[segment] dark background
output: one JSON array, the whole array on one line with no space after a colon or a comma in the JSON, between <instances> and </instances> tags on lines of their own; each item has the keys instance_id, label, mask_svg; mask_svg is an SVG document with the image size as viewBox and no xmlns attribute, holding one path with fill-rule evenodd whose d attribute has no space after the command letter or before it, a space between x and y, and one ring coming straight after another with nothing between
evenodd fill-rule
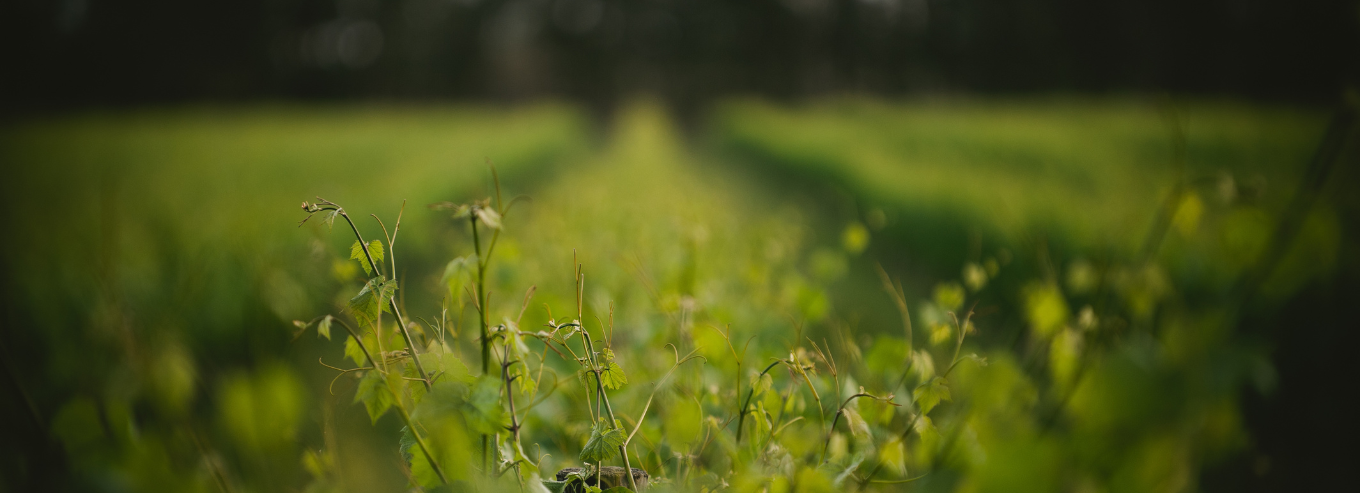
<instances>
[{"instance_id":1,"label":"dark background","mask_svg":"<svg viewBox=\"0 0 1360 493\"><path fill-rule=\"evenodd\" d=\"M1334 103L1345 86L1356 79L1360 47L1360 6L1350 0L1154 0L1150 1L1020 0L305 0L188 2L173 0L4 0L0 5L0 39L5 65L3 110L24 113L64 108L195 101L383 99L483 99L566 98L606 110L616 98L642 92L658 95L684 109L724 95L741 94L786 99L845 92L891 95L952 93L989 94L1166 92L1310 104Z\"/></svg>"}]
</instances>

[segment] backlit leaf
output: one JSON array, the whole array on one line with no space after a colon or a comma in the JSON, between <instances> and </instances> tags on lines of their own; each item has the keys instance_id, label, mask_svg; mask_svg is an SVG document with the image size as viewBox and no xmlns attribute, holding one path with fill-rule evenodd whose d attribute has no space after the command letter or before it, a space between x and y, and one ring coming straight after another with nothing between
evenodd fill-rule
<instances>
[{"instance_id":1,"label":"backlit leaf","mask_svg":"<svg viewBox=\"0 0 1360 493\"><path fill-rule=\"evenodd\" d=\"M476 209L477 218L486 226L493 229L501 229L501 215L494 210L489 208L482 207Z\"/></svg>"},{"instance_id":2,"label":"backlit leaf","mask_svg":"<svg viewBox=\"0 0 1360 493\"><path fill-rule=\"evenodd\" d=\"M383 244L377 240L373 240L369 242L369 252L375 263L381 264L384 260L385 257Z\"/></svg>"},{"instance_id":3,"label":"backlit leaf","mask_svg":"<svg viewBox=\"0 0 1360 493\"><path fill-rule=\"evenodd\" d=\"M757 399L772 387L772 376L768 373L763 374L752 375L750 384L753 392L752 397L753 399Z\"/></svg>"},{"instance_id":4,"label":"backlit leaf","mask_svg":"<svg viewBox=\"0 0 1360 493\"><path fill-rule=\"evenodd\" d=\"M857 436L868 436L870 432L868 424L855 409L847 407L843 409L843 415L845 416L848 427L852 433Z\"/></svg>"},{"instance_id":5,"label":"backlit leaf","mask_svg":"<svg viewBox=\"0 0 1360 493\"><path fill-rule=\"evenodd\" d=\"M627 383L627 377L621 368L615 362L607 362L601 372L601 381L606 388L613 390L617 390Z\"/></svg>"},{"instance_id":6,"label":"backlit leaf","mask_svg":"<svg viewBox=\"0 0 1360 493\"><path fill-rule=\"evenodd\" d=\"M328 226L328 228L333 227L333 224L336 218L339 214L339 210L329 210L323 214L322 218L322 222Z\"/></svg>"},{"instance_id":7,"label":"backlit leaf","mask_svg":"<svg viewBox=\"0 0 1360 493\"><path fill-rule=\"evenodd\" d=\"M330 330L333 319L332 315L326 315L318 324L317 329L318 335L324 337L329 340L331 339Z\"/></svg>"},{"instance_id":8,"label":"backlit leaf","mask_svg":"<svg viewBox=\"0 0 1360 493\"><path fill-rule=\"evenodd\" d=\"M351 247L350 255L350 259L355 260L359 263L367 275L373 275L372 267L368 261L363 248L362 244L359 240L355 240Z\"/></svg>"}]
</instances>

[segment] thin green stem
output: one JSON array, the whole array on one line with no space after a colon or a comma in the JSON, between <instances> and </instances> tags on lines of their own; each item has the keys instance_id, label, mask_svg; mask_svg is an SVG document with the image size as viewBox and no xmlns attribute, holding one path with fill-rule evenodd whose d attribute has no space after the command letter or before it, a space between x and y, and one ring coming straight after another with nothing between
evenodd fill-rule
<instances>
[{"instance_id":1,"label":"thin green stem","mask_svg":"<svg viewBox=\"0 0 1360 493\"><path fill-rule=\"evenodd\" d=\"M408 429L410 429L417 444L425 455L432 468L443 484L448 485L448 480L441 468L436 459L431 453L429 449L414 423L398 398L398 403L394 406L398 411L400 416Z\"/></svg>"},{"instance_id":2,"label":"thin green stem","mask_svg":"<svg viewBox=\"0 0 1360 493\"><path fill-rule=\"evenodd\" d=\"M427 374L419 360L417 348L410 334L400 310L395 301L395 295L387 298L389 307L397 320L398 325L411 353L411 360L427 390L432 390L432 384ZM374 260L356 225L343 209L336 206L338 212L347 222L356 236L369 263L375 273L380 273L379 266Z\"/></svg>"},{"instance_id":3,"label":"thin green stem","mask_svg":"<svg viewBox=\"0 0 1360 493\"><path fill-rule=\"evenodd\" d=\"M398 410L400 417L411 432L417 444L425 455L432 468L444 484L448 484L448 481L436 459L431 453L423 438L420 435L418 428L411 419L400 399L396 399L394 407ZM378 368L376 361L352 328L347 324L340 320L335 320L353 336L366 357L375 370Z\"/></svg>"},{"instance_id":4,"label":"thin green stem","mask_svg":"<svg viewBox=\"0 0 1360 493\"><path fill-rule=\"evenodd\" d=\"M511 422L509 429L511 432L514 440L513 445L518 453L523 456L523 451L520 439L520 425L517 417L512 385L514 378L509 376L508 369L517 362L508 360L508 351L511 343L510 338L506 337L501 366L501 375L504 382ZM515 457L514 467L516 471L516 476L522 492L524 488L523 479L521 475L518 461L519 457Z\"/></svg>"},{"instance_id":5,"label":"thin green stem","mask_svg":"<svg viewBox=\"0 0 1360 493\"><path fill-rule=\"evenodd\" d=\"M748 395L744 403L742 403L739 414L736 438L736 444L741 442L743 428L744 418L755 390L754 386L748 390ZM771 369L782 362L782 360L777 360L766 367L757 377L758 380L768 373Z\"/></svg>"},{"instance_id":6,"label":"thin green stem","mask_svg":"<svg viewBox=\"0 0 1360 493\"><path fill-rule=\"evenodd\" d=\"M835 427L839 420L839 417L844 413L845 409L854 399L862 397L873 397L872 395L865 393L858 393L846 399L838 409L834 417L830 427L827 432L821 459L819 460L819 464L825 463L827 451L829 448L829 444Z\"/></svg>"},{"instance_id":7,"label":"thin green stem","mask_svg":"<svg viewBox=\"0 0 1360 493\"><path fill-rule=\"evenodd\" d=\"M489 373L490 355L490 344L488 328L487 308L484 303L484 266L481 251L479 232L477 227L476 214L470 214L469 219L474 241L474 250L477 257L478 273L475 304L478 310L480 328L481 358L484 375ZM482 446L482 456L483 470L489 470L488 453L490 446L488 435L482 434L481 438Z\"/></svg>"},{"instance_id":8,"label":"thin green stem","mask_svg":"<svg viewBox=\"0 0 1360 493\"><path fill-rule=\"evenodd\" d=\"M607 412L610 426L613 427L616 419L609 400L604 391L598 367L598 360L588 350L588 358L590 358L592 370L596 378L597 390L597 395L602 398L602 403L605 411ZM636 483L632 473L632 469L625 445L619 445L619 451L624 463L624 473L628 480L630 489L637 491ZM583 330L582 332L588 345L592 346L588 332Z\"/></svg>"}]
</instances>

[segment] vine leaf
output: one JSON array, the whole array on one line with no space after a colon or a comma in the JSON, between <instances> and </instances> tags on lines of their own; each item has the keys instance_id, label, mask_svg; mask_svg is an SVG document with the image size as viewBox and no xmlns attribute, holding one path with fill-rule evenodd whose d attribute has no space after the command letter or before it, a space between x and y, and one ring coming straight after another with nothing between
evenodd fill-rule
<instances>
[{"instance_id":1,"label":"vine leaf","mask_svg":"<svg viewBox=\"0 0 1360 493\"><path fill-rule=\"evenodd\" d=\"M615 363L611 361L605 364L601 372L601 381L606 388L613 390L617 390L627 383L627 378L623 370Z\"/></svg>"},{"instance_id":2,"label":"vine leaf","mask_svg":"<svg viewBox=\"0 0 1360 493\"><path fill-rule=\"evenodd\" d=\"M380 275L369 280L357 295L349 301L348 308L352 315L359 324L366 325L373 323L378 319L380 311L391 311L383 302L391 298L397 288L396 283L388 280Z\"/></svg>"},{"instance_id":3,"label":"vine leaf","mask_svg":"<svg viewBox=\"0 0 1360 493\"><path fill-rule=\"evenodd\" d=\"M369 371L360 379L354 402L363 402L373 424L394 404L395 399L382 374L376 371Z\"/></svg>"},{"instance_id":4,"label":"vine leaf","mask_svg":"<svg viewBox=\"0 0 1360 493\"><path fill-rule=\"evenodd\" d=\"M922 414L928 414L941 400L950 402L951 398L950 392L943 378L938 376L933 378L930 382L918 386L913 392L913 397Z\"/></svg>"},{"instance_id":5,"label":"vine leaf","mask_svg":"<svg viewBox=\"0 0 1360 493\"><path fill-rule=\"evenodd\" d=\"M346 357L350 358L358 366L364 366L368 364L367 358L362 348L353 336L347 336L345 343L344 353Z\"/></svg>"},{"instance_id":6,"label":"vine leaf","mask_svg":"<svg viewBox=\"0 0 1360 493\"><path fill-rule=\"evenodd\" d=\"M484 375L479 377L469 390L468 396L462 405L464 418L471 429L484 434L494 434L503 432L503 412L500 403L500 379Z\"/></svg>"},{"instance_id":7,"label":"vine leaf","mask_svg":"<svg viewBox=\"0 0 1360 493\"><path fill-rule=\"evenodd\" d=\"M750 384L753 398L762 396L766 392L772 387L772 376L768 373L761 375L752 375Z\"/></svg>"},{"instance_id":8,"label":"vine leaf","mask_svg":"<svg viewBox=\"0 0 1360 493\"><path fill-rule=\"evenodd\" d=\"M465 388L475 383L475 377L471 375L464 362L451 354L441 354L428 350L416 356L429 374L436 385L442 382L450 382L461 386ZM413 385L409 387L413 402L420 404L427 392L424 385ZM412 379L419 379L420 377L414 365L407 364L402 367L402 376Z\"/></svg>"},{"instance_id":9,"label":"vine leaf","mask_svg":"<svg viewBox=\"0 0 1360 493\"><path fill-rule=\"evenodd\" d=\"M623 445L627 437L625 432L619 426L609 427L607 419L602 419L594 425L590 438L579 454L579 459L585 462L599 462L611 459L618 453L618 447Z\"/></svg>"},{"instance_id":10,"label":"vine leaf","mask_svg":"<svg viewBox=\"0 0 1360 493\"><path fill-rule=\"evenodd\" d=\"M845 417L849 428L853 435L860 436L869 436L870 432L869 425L855 409L847 407L842 410Z\"/></svg>"},{"instance_id":11,"label":"vine leaf","mask_svg":"<svg viewBox=\"0 0 1360 493\"><path fill-rule=\"evenodd\" d=\"M501 215L492 209L484 207L478 207L475 212L478 219L486 226L493 229L501 229Z\"/></svg>"},{"instance_id":12,"label":"vine leaf","mask_svg":"<svg viewBox=\"0 0 1360 493\"><path fill-rule=\"evenodd\" d=\"M339 214L339 209L327 211L323 216L322 222L328 226L328 228L333 228L333 224L336 218Z\"/></svg>"},{"instance_id":13,"label":"vine leaf","mask_svg":"<svg viewBox=\"0 0 1360 493\"><path fill-rule=\"evenodd\" d=\"M373 275L373 269L364 253L363 245L356 239L351 247L350 258L359 262L367 275ZM381 264L384 259L384 250L381 242L377 240L372 240L368 245L369 254L371 255L375 263Z\"/></svg>"},{"instance_id":14,"label":"vine leaf","mask_svg":"<svg viewBox=\"0 0 1360 493\"><path fill-rule=\"evenodd\" d=\"M328 340L331 340L330 330L333 319L332 315L326 315L318 324L317 329L318 335L324 337Z\"/></svg>"},{"instance_id":15,"label":"vine leaf","mask_svg":"<svg viewBox=\"0 0 1360 493\"><path fill-rule=\"evenodd\" d=\"M399 450L403 457L409 462L411 462L413 457L412 451L416 449L417 443L414 436L409 427L403 426L401 430L401 436L399 440Z\"/></svg>"}]
</instances>

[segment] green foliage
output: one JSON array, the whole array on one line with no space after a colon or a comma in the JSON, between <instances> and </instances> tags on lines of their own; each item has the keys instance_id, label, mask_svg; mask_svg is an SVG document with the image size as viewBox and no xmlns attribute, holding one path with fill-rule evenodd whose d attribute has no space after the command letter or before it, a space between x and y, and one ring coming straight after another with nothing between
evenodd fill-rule
<instances>
[{"instance_id":1,"label":"green foliage","mask_svg":"<svg viewBox=\"0 0 1360 493\"><path fill-rule=\"evenodd\" d=\"M370 279L364 286L357 295L350 299L347 305L348 311L360 325L369 325L376 322L381 312L390 312L387 302L397 290L397 283L380 276Z\"/></svg>"},{"instance_id":2,"label":"green foliage","mask_svg":"<svg viewBox=\"0 0 1360 493\"><path fill-rule=\"evenodd\" d=\"M941 377L935 377L928 382L920 385L913 392L913 399L922 414L928 414L940 401L951 401L951 395L945 380Z\"/></svg>"},{"instance_id":3,"label":"green foliage","mask_svg":"<svg viewBox=\"0 0 1360 493\"><path fill-rule=\"evenodd\" d=\"M856 409L848 407L843 410L843 414L846 421L847 426L855 436L866 436L870 435L870 429L869 425Z\"/></svg>"},{"instance_id":4,"label":"green foliage","mask_svg":"<svg viewBox=\"0 0 1360 493\"><path fill-rule=\"evenodd\" d=\"M627 437L625 433L617 423L611 424L604 418L594 424L589 439L579 454L579 459L584 462L598 462L610 459L618 455L619 447L623 445Z\"/></svg>"},{"instance_id":5,"label":"green foliage","mask_svg":"<svg viewBox=\"0 0 1360 493\"><path fill-rule=\"evenodd\" d=\"M484 207L476 208L475 214L480 222L487 227L493 229L501 229L501 217L499 213L493 209Z\"/></svg>"},{"instance_id":6,"label":"green foliage","mask_svg":"<svg viewBox=\"0 0 1360 493\"><path fill-rule=\"evenodd\" d=\"M1164 161L1162 129L1146 135L1143 120L1093 118L1121 152L1084 147L1052 128L1053 120L1000 104L1000 115L1036 125L995 125L992 118L922 123L868 104L843 113L811 107L761 122L713 128L720 149L739 141L778 171L819 168L853 199L854 210L796 200L721 166L698 167L654 109L625 113L609 143L580 167L541 126L483 115L463 127L425 121L393 133L381 120L359 135L330 124L288 138L307 144L269 156L250 154L232 166L311 176L340 162L317 186L362 191L350 215L366 237L381 237L365 208L407 197L417 206L496 182L475 166L446 166L495 155L515 182L543 170L522 163L562 161L564 171L534 183L531 215L505 215L510 194L449 206L437 214L404 213L402 266L371 267L393 257L386 242L357 243L347 225L326 235L340 211L323 209L288 243L270 245L274 227L298 220L258 208L294 191L296 180L263 173L253 186L223 187L181 168L108 167L107 175L146 184L151 197L130 199L119 179L49 191L76 231L109 231L110 244L48 227L64 216L8 217L28 241L15 245L16 305L43 306L21 314L50 348L55 390L41 389L39 402L58 403L49 432L62 444L77 482L116 477L131 490L332 491L336 490L515 491L583 458L622 464L617 445L626 439L631 463L652 473L654 488L685 491L1004 490L1152 491L1190 487L1202 468L1251 446L1238 405L1245 390L1273 383L1266 345L1237 336L1238 316L1220 289L1254 264L1272 238L1280 196L1273 192L1235 201L1219 189L1247 196L1249 176L1226 164L1227 181L1197 174L1217 159L1262 163L1295 153L1280 136L1309 133L1297 117L1188 135L1191 194L1174 198L1166 243L1148 258L1133 257L1170 181L1146 156ZM1347 212L1324 207L1306 219L1300 241L1263 293L1288 292L1334 269L1345 248ZM147 157L147 142L179 139L171 164L220 137L186 139L175 129L105 129L82 141L91 155ZM242 345L238 329L335 311L314 320L319 338L295 338L290 347L266 330ZM317 353L337 369L332 406L324 382L249 366L286 357L315 369ZM233 206L197 208L191 222L171 211L138 217L183 197L154 192L161 183L203 183L194 200ZM877 263L893 278L921 329L904 340L899 315L871 280ZM910 393L915 406L899 408L869 399L854 400L830 427L837 406L860 385L877 395ZM599 335L591 349L553 317L584 320ZM371 418L389 417L372 431L355 431L349 390ZM563 272L572 247L592 282L576 287ZM492 348L482 376L480 321L487 320ZM599 395L594 378L571 379L571 372L594 365L601 370ZM667 370L692 348L709 361ZM1249 146L1233 143L1253 126L1269 130ZM479 227L481 256L472 247L471 225ZM380 316L392 301L404 317ZM7 149L39 144L12 137ZM360 340L386 375L370 367ZM1265 182L1290 184L1265 168ZM74 276L103 271L99 283ZM391 142L369 144L368 130ZM740 438L731 417L746 418ZM345 343L328 341L338 325ZM395 443L405 464L390 458Z\"/></svg>"},{"instance_id":7,"label":"green foliage","mask_svg":"<svg viewBox=\"0 0 1360 493\"><path fill-rule=\"evenodd\" d=\"M477 378L470 388L462 407L463 416L471 430L486 434L495 434L504 431L504 414L500 400L500 378L485 375Z\"/></svg>"},{"instance_id":8,"label":"green foliage","mask_svg":"<svg viewBox=\"0 0 1360 493\"><path fill-rule=\"evenodd\" d=\"M230 376L218 386L217 405L220 426L234 442L244 449L258 453L270 452L290 446L297 435L305 409L305 397L302 384L288 367L272 364L252 374L239 374Z\"/></svg>"},{"instance_id":9,"label":"green foliage","mask_svg":"<svg viewBox=\"0 0 1360 493\"><path fill-rule=\"evenodd\" d=\"M347 336L344 348L344 355L352 361L355 365L362 366L367 366L371 364L368 359L358 341L352 336Z\"/></svg>"},{"instance_id":10,"label":"green foliage","mask_svg":"<svg viewBox=\"0 0 1360 493\"><path fill-rule=\"evenodd\" d=\"M611 361L604 364L600 373L601 382L605 388L612 390L617 390L623 387L628 381L624 372L617 363Z\"/></svg>"},{"instance_id":11,"label":"green foliage","mask_svg":"<svg viewBox=\"0 0 1360 493\"><path fill-rule=\"evenodd\" d=\"M933 300L941 309L948 312L957 311L962 307L965 300L966 294L962 286L954 282L940 283L935 286Z\"/></svg>"},{"instance_id":12,"label":"green foliage","mask_svg":"<svg viewBox=\"0 0 1360 493\"><path fill-rule=\"evenodd\" d=\"M372 265L369 263L368 256L372 256L372 261L378 265L382 265L384 258L384 252L382 243L377 240L370 241L368 245L368 255L365 255L364 246L356 239L350 250L350 259L355 260L359 263L367 275L372 276L374 273Z\"/></svg>"},{"instance_id":13,"label":"green foliage","mask_svg":"<svg viewBox=\"0 0 1360 493\"><path fill-rule=\"evenodd\" d=\"M1032 330L1041 336L1051 336L1067 322L1069 315L1068 306L1061 292L1056 286L1045 283L1032 283L1025 288L1024 293L1026 318Z\"/></svg>"},{"instance_id":14,"label":"green foliage","mask_svg":"<svg viewBox=\"0 0 1360 493\"><path fill-rule=\"evenodd\" d=\"M334 318L330 315L326 315L318 322L317 329L318 336L323 337L330 341L331 338L330 330Z\"/></svg>"},{"instance_id":15,"label":"green foliage","mask_svg":"<svg viewBox=\"0 0 1360 493\"><path fill-rule=\"evenodd\" d=\"M773 386L773 377L768 373L763 373L765 374L753 375L750 382L750 388L753 393L753 398L758 399Z\"/></svg>"},{"instance_id":16,"label":"green foliage","mask_svg":"<svg viewBox=\"0 0 1360 493\"><path fill-rule=\"evenodd\" d=\"M863 252L869 244L870 236L868 229L865 225L859 222L854 222L846 226L842 234L842 246L849 253L857 255Z\"/></svg>"},{"instance_id":17,"label":"green foliage","mask_svg":"<svg viewBox=\"0 0 1360 493\"><path fill-rule=\"evenodd\" d=\"M394 381L377 371L368 371L360 378L353 402L358 403L362 402L372 422L376 422L395 402L395 397L392 391Z\"/></svg>"},{"instance_id":18,"label":"green foliage","mask_svg":"<svg viewBox=\"0 0 1360 493\"><path fill-rule=\"evenodd\" d=\"M674 448L686 449L701 438L700 434L703 418L703 412L700 404L682 399L676 399L665 409L664 424L664 437Z\"/></svg>"}]
</instances>

